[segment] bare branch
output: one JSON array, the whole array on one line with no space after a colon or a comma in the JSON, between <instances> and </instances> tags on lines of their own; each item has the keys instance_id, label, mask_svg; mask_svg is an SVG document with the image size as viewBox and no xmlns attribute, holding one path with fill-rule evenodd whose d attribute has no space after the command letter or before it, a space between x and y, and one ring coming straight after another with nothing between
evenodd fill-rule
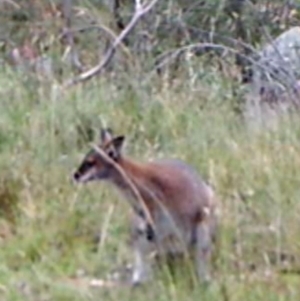
<instances>
[{"instance_id":1,"label":"bare branch","mask_svg":"<svg viewBox=\"0 0 300 301\"><path fill-rule=\"evenodd\" d=\"M99 74L109 63L114 55L117 48L124 40L133 29L141 18L151 10L156 4L160 0L152 0L147 4L143 5L135 11L134 15L128 24L116 39L106 53L104 57L99 64L87 71L81 74L77 77L67 80L63 87L67 88L78 83L85 81Z\"/></svg>"},{"instance_id":2,"label":"bare branch","mask_svg":"<svg viewBox=\"0 0 300 301\"><path fill-rule=\"evenodd\" d=\"M69 30L62 33L60 35L58 38L59 39L65 38L66 34L68 34L68 32L75 33L83 33L89 30L98 30L99 32L102 31L111 39L115 39L118 37L117 36L113 30L112 30L108 27L102 24L94 24L92 25L84 26L82 27L69 29ZM124 44L120 44L119 46L122 50L128 57L132 57L131 56L129 49Z\"/></svg>"}]
</instances>

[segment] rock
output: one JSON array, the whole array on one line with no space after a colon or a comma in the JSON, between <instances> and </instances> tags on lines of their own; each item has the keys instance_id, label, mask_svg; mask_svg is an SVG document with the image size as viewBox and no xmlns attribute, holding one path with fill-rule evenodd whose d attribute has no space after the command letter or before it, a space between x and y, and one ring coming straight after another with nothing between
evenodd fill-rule
<instances>
[{"instance_id":1,"label":"rock","mask_svg":"<svg viewBox=\"0 0 300 301\"><path fill-rule=\"evenodd\" d=\"M259 53L259 58L252 67L253 76L250 84L248 84L247 90L245 114L248 120L251 119L259 123L273 123L278 113L287 112L292 108L299 107L300 105L300 27L293 27L279 36L264 47Z\"/></svg>"}]
</instances>

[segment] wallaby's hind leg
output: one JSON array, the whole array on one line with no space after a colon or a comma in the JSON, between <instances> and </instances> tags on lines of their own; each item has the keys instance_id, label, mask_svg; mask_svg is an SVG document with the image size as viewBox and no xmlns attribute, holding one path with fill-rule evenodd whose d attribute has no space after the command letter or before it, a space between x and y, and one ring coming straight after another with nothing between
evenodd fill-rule
<instances>
[{"instance_id":1,"label":"wallaby's hind leg","mask_svg":"<svg viewBox=\"0 0 300 301\"><path fill-rule=\"evenodd\" d=\"M196 235L196 246L195 255L196 265L198 277L199 277L201 281L205 282L209 282L211 278L210 271L210 263L212 248L212 239L209 226L204 220L196 225L195 233Z\"/></svg>"}]
</instances>

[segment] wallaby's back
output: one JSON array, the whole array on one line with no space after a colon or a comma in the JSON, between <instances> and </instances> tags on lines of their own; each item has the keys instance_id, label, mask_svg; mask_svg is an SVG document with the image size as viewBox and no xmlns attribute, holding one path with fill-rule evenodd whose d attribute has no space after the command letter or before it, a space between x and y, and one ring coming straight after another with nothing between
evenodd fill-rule
<instances>
[{"instance_id":1,"label":"wallaby's back","mask_svg":"<svg viewBox=\"0 0 300 301\"><path fill-rule=\"evenodd\" d=\"M132 168L132 164L135 165L135 163L124 162L120 164L124 169L129 171L128 175L133 181L139 189L142 196L147 204L150 208L157 207L157 202L161 202L167 209L179 215L192 217L193 215L197 218L201 218L203 214L215 209L216 201L212 188L206 183L205 183L194 169L183 161L175 159L164 159L142 164L143 163L138 164L137 168Z\"/></svg>"}]
</instances>

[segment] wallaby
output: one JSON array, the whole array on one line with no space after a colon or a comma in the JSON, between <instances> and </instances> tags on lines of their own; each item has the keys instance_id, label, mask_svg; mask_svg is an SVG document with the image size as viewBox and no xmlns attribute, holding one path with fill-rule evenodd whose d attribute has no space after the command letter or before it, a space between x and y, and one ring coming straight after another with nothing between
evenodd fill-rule
<instances>
[{"instance_id":1,"label":"wallaby","mask_svg":"<svg viewBox=\"0 0 300 301\"><path fill-rule=\"evenodd\" d=\"M134 256L133 272L131 280L133 285L142 283L148 279L151 274L151 267L149 255L154 249L159 254L182 253L186 251L192 252L195 258L197 273L201 280L206 281L210 280L210 260L218 219L218 203L212 188L201 179L194 169L182 161L173 159L142 163L130 159L123 155L122 150L125 136L113 136L111 129L101 129L100 144L88 152L80 166L73 176L75 181L81 183L97 180L105 180L115 185L125 197L133 202L135 211L132 219L131 238ZM129 184L129 179L142 199L144 205L143 207L137 195ZM124 170L124 174L119 173L119 169ZM152 222L147 217L147 212Z\"/></svg>"}]
</instances>

